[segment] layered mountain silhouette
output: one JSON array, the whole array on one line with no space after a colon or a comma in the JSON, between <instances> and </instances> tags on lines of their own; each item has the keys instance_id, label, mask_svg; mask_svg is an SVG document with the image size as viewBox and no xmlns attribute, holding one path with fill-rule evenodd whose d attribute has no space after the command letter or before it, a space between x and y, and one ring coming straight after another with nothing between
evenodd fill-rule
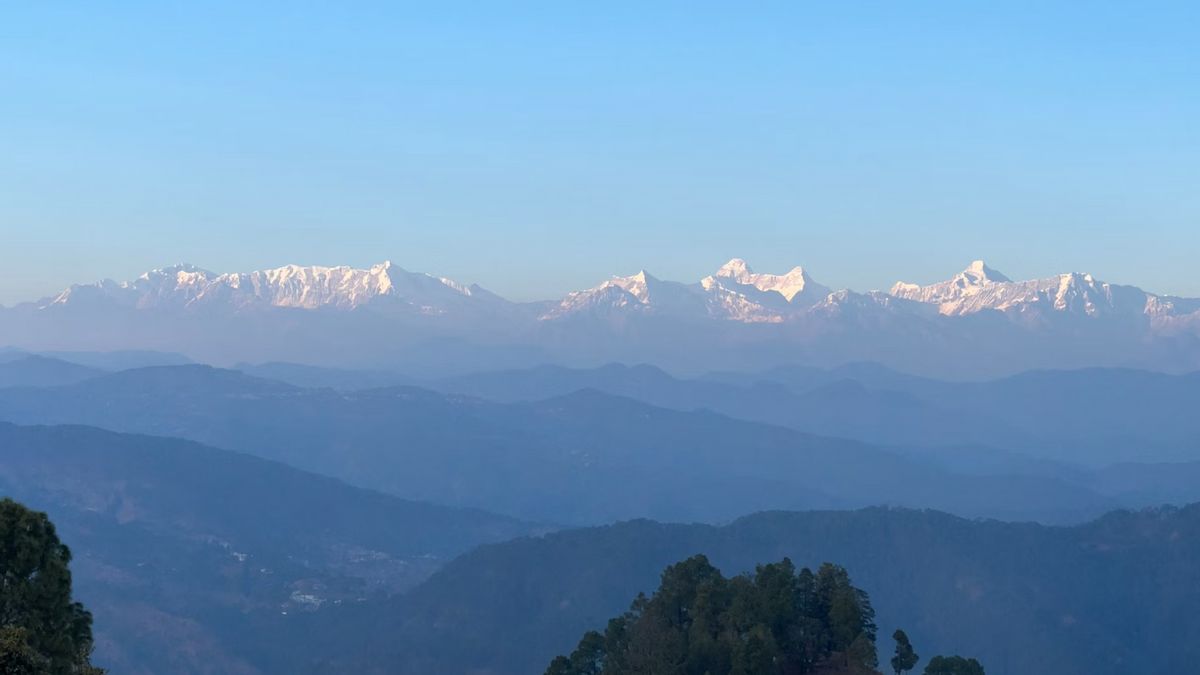
<instances>
[{"instance_id":1,"label":"layered mountain silhouette","mask_svg":"<svg viewBox=\"0 0 1200 675\"><path fill-rule=\"evenodd\" d=\"M871 597L881 634L902 626L925 659L936 653L970 653L986 664L987 672L1022 675L1161 673L1189 673L1200 654L1200 622L1192 609L1200 599L1200 572L1194 562L1200 540L1200 505L1111 514L1071 528L960 519L939 513L877 508L851 512L759 513L724 526L668 525L642 520L486 546L460 557L411 593L382 606L356 607L337 612L339 629L329 635L325 624L309 623L314 638L325 641L322 655L345 651L326 672L421 673L434 671L509 674L539 672L550 658L573 648L584 630L603 630L607 619L627 609L629 598L657 587L664 566L703 553L727 575L752 571L757 564L786 557L805 567L837 560Z\"/></svg>"},{"instance_id":2,"label":"layered mountain silhouette","mask_svg":"<svg viewBox=\"0 0 1200 675\"><path fill-rule=\"evenodd\" d=\"M0 492L49 513L72 552L76 594L96 615L97 659L115 672L143 675L158 673L260 673L243 655L285 636L288 617L391 595L420 583L449 559L477 545L545 531L542 527L479 511L448 508L394 498L250 456L174 439L119 434L86 427L23 427L0 423Z\"/></svg>"},{"instance_id":3,"label":"layered mountain silhouette","mask_svg":"<svg viewBox=\"0 0 1200 675\"><path fill-rule=\"evenodd\" d=\"M875 434L883 435L891 393L870 393L858 400L858 390L811 415L800 408L817 400L799 395L768 412L783 416L789 406L804 414L769 424L732 418L676 399L677 410L586 387L540 400L499 402L405 386L354 391L298 387L203 365L128 370L59 387L0 388L0 419L23 424L87 424L117 431L172 436L253 454L405 498L494 511L529 520L571 525L649 516L666 520L720 522L754 510L855 507L882 503L940 509L964 515L1074 523L1117 506L1161 503L1165 495L1155 489L1162 475L1185 475L1192 465L1139 465L1140 476L1121 483L1076 466L1064 466L1011 452L962 443L939 448L935 428L924 446L908 447L826 437L801 431L809 421L879 395ZM935 420L937 407L903 393L923 418ZM660 405L692 386L682 381L665 389ZM1171 489L1170 496L1184 498L1195 492L1182 482ZM729 387L730 396L709 398L713 404L729 405L741 390ZM692 390L698 401L713 395L712 383ZM841 429L853 428L852 415L841 415ZM1181 426L1169 435L1187 433Z\"/></svg>"}]
</instances>

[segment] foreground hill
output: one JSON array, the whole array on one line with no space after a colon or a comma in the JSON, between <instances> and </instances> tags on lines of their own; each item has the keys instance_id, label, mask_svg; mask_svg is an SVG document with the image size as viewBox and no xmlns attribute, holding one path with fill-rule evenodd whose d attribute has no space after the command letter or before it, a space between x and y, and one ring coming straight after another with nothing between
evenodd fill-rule
<instances>
[{"instance_id":1,"label":"foreground hill","mask_svg":"<svg viewBox=\"0 0 1200 675\"><path fill-rule=\"evenodd\" d=\"M855 507L882 504L937 508L965 515L1075 522L1113 508L1117 501L1049 475L965 475L863 443L809 435L794 430L736 420L709 412L670 410L590 390L532 403L504 404L404 387L352 392L301 388L221 369L187 366L131 370L64 387L0 389L0 419L27 424L88 424L120 431L175 436L254 454L407 498L485 509L537 521L588 525L638 517L678 521L720 522L757 510Z\"/></svg>"},{"instance_id":2,"label":"foreground hill","mask_svg":"<svg viewBox=\"0 0 1200 675\"><path fill-rule=\"evenodd\" d=\"M374 493L246 455L175 440L118 434L84 427L20 427L0 423L0 492L50 514L63 540L73 549L77 593L96 614L97 662L122 673L257 673L259 669L244 655L256 650L264 627L306 610L398 592L417 584L448 559L481 543L501 541L533 531L530 525L482 512L438 507Z\"/></svg>"},{"instance_id":3,"label":"foreground hill","mask_svg":"<svg viewBox=\"0 0 1200 675\"><path fill-rule=\"evenodd\" d=\"M91 613L73 598L70 565L71 551L58 537L54 524L42 513L31 510L9 498L0 499L0 573L3 583L0 587L0 670L9 675L49 675L63 673L74 675L104 675L105 671L90 664L93 642Z\"/></svg>"},{"instance_id":4,"label":"foreground hill","mask_svg":"<svg viewBox=\"0 0 1200 675\"><path fill-rule=\"evenodd\" d=\"M1200 504L1185 508L1113 513L1088 524L1067 528L960 519L940 513L879 509L850 512L761 513L723 527L660 524L644 521L560 533L483 547L458 559L405 597L380 607L347 609L335 641L348 640L347 661L326 663L326 672L483 672L496 674L540 672L552 656L572 650L583 631L603 629L606 620L624 610L630 597L656 588L662 567L686 557L703 553L727 575L752 570L756 564L789 556L799 567L837 560L871 596L882 635L902 626L922 654L967 653L977 656L994 675L1028 675L1162 673L1192 672L1200 651L1200 513ZM352 642L366 630L366 640Z\"/></svg>"}]
</instances>

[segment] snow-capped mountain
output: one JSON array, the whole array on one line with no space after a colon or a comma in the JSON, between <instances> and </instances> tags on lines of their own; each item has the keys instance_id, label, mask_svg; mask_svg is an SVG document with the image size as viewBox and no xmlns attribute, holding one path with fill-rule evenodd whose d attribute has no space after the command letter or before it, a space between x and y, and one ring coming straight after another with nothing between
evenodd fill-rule
<instances>
[{"instance_id":1,"label":"snow-capped mountain","mask_svg":"<svg viewBox=\"0 0 1200 675\"><path fill-rule=\"evenodd\" d=\"M1014 315L1057 313L1098 318L1121 316L1159 319L1189 315L1200 311L1200 300L1156 295L1135 287L1103 282L1086 273L1069 273L1017 282L978 260L946 281L925 285L898 282L886 293L833 290L813 280L804 268L798 266L783 274L756 273L744 259L734 258L700 281L688 283L662 280L643 270L631 276L614 277L590 289L573 292L535 316L545 322L583 315L627 314L751 323L795 323L817 314L828 316L844 306L883 311L924 313L918 306L933 306L943 316L965 316L988 310ZM239 310L264 307L302 309L402 308L426 315L515 308L514 304L480 287L424 273L409 272L387 261L367 268L288 265L259 271L217 274L185 263L148 272L129 282L104 281L73 285L59 294L35 304L41 309L104 305L145 310L213 307Z\"/></svg>"},{"instance_id":2,"label":"snow-capped mountain","mask_svg":"<svg viewBox=\"0 0 1200 675\"><path fill-rule=\"evenodd\" d=\"M701 283L707 287L717 284L730 291L753 294L757 290L757 296L767 303L776 303L776 298L772 294L776 294L793 306L810 306L824 299L832 290L812 280L803 267L797 266L783 275L755 273L744 259L734 258L720 267L714 275L705 278Z\"/></svg>"},{"instance_id":3,"label":"snow-capped mountain","mask_svg":"<svg viewBox=\"0 0 1200 675\"><path fill-rule=\"evenodd\" d=\"M216 274L191 265L180 265L154 270L128 282L105 281L75 285L41 305L46 308L107 301L123 307L143 309L166 308L184 309L215 305L233 309L260 307L307 309L329 308L350 309L384 301L426 314L439 314L477 304L500 304L506 301L476 285L466 286L449 279L405 271L388 261L365 269L342 266L331 267L289 265L277 268L243 273Z\"/></svg>"},{"instance_id":4,"label":"snow-capped mountain","mask_svg":"<svg viewBox=\"0 0 1200 675\"><path fill-rule=\"evenodd\" d=\"M131 281L121 282L106 279L98 282L72 285L58 295L37 303L42 307L110 303L125 307L150 308L173 305L184 306L196 298L212 281L217 275L192 265L181 264L174 266L152 270Z\"/></svg>"},{"instance_id":5,"label":"snow-capped mountain","mask_svg":"<svg viewBox=\"0 0 1200 675\"><path fill-rule=\"evenodd\" d=\"M683 283L660 280L643 271L628 277L615 277L593 288L571 293L541 318L548 320L561 319L588 313L623 311L661 316L719 319L749 323L779 323L803 312L828 296L830 289L813 281L801 266L781 275L755 273L743 259L734 258L697 283Z\"/></svg>"},{"instance_id":6,"label":"snow-capped mountain","mask_svg":"<svg viewBox=\"0 0 1200 675\"><path fill-rule=\"evenodd\" d=\"M218 274L187 264L151 271L131 281L79 284L42 301L0 310L0 342L32 349L83 350L150 349L177 352L212 362L283 360L341 365L387 365L413 369L514 367L539 363L594 364L607 361L648 362L689 370L879 361L900 369L943 375L992 375L1036 367L1125 365L1175 370L1200 369L1200 299L1162 296L1076 272L1017 282L978 261L946 281L925 285L898 283L887 292L834 290L815 281L802 266L781 274L758 273L737 257L696 282L667 281L644 272L608 280L555 301L514 304L481 288L383 263L367 268L292 265L260 271Z\"/></svg>"},{"instance_id":7,"label":"snow-capped mountain","mask_svg":"<svg viewBox=\"0 0 1200 675\"><path fill-rule=\"evenodd\" d=\"M541 320L563 319L581 315L602 316L625 312L681 317L703 316L705 312L705 301L699 285L660 280L644 270L634 275L623 277L614 277L590 289L570 293L547 312L541 315Z\"/></svg>"},{"instance_id":8,"label":"snow-capped mountain","mask_svg":"<svg viewBox=\"0 0 1200 675\"><path fill-rule=\"evenodd\" d=\"M949 280L925 286L900 282L889 291L894 297L936 305L941 314L951 316L967 315L987 310L1021 314L1052 312L1093 317L1116 316L1132 317L1171 314L1182 308L1178 302L1172 302L1133 286L1116 285L1100 281L1086 273L1068 273L1034 280L1014 281L987 266L982 260L978 260Z\"/></svg>"}]
</instances>

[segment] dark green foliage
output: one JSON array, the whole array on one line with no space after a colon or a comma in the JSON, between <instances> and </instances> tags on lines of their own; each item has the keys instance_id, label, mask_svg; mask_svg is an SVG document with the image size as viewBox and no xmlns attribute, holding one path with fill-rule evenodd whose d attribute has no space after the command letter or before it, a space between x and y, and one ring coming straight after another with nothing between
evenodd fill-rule
<instances>
[{"instance_id":1,"label":"dark green foliage","mask_svg":"<svg viewBox=\"0 0 1200 675\"><path fill-rule=\"evenodd\" d=\"M547 675L600 675L603 671L605 656L605 636L595 631L590 631L584 635L575 651L569 656L557 656L547 670Z\"/></svg>"},{"instance_id":2,"label":"dark green foliage","mask_svg":"<svg viewBox=\"0 0 1200 675\"><path fill-rule=\"evenodd\" d=\"M924 670L924 675L986 675L982 666L974 657L969 659L958 656L934 656Z\"/></svg>"},{"instance_id":3,"label":"dark green foliage","mask_svg":"<svg viewBox=\"0 0 1200 675\"><path fill-rule=\"evenodd\" d=\"M896 675L906 672L914 668L919 660L919 656L915 651L907 635L903 630L897 629L893 635L896 644L895 651L890 663Z\"/></svg>"},{"instance_id":4,"label":"dark green foliage","mask_svg":"<svg viewBox=\"0 0 1200 675\"><path fill-rule=\"evenodd\" d=\"M87 658L92 646L91 614L71 599L70 550L59 541L54 526L45 514L30 510L7 497L0 501L0 672L52 675L95 672Z\"/></svg>"},{"instance_id":5,"label":"dark green foliage","mask_svg":"<svg viewBox=\"0 0 1200 675\"><path fill-rule=\"evenodd\" d=\"M588 631L570 657L558 656L550 665L546 675L799 675L825 668L827 672L873 672L876 664L874 613L866 594L852 585L844 568L826 563L814 574L806 568L797 573L790 559L757 567L754 573L727 579L700 554L665 569L659 589L649 598L639 594L628 612L610 622L604 634Z\"/></svg>"},{"instance_id":6,"label":"dark green foliage","mask_svg":"<svg viewBox=\"0 0 1200 675\"><path fill-rule=\"evenodd\" d=\"M5 626L0 629L0 675L38 675L48 672L47 660L32 647L28 630L18 626Z\"/></svg>"}]
</instances>

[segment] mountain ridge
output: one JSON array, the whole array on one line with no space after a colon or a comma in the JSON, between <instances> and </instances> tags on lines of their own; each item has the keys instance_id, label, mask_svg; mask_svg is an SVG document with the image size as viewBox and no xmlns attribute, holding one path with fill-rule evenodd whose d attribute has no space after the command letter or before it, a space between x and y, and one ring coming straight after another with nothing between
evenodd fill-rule
<instances>
[{"instance_id":1,"label":"mountain ridge","mask_svg":"<svg viewBox=\"0 0 1200 675\"><path fill-rule=\"evenodd\" d=\"M799 566L837 560L870 595L882 630L903 626L922 653L971 653L986 663L991 673L1036 675L1068 673L1188 672L1196 657L1198 624L1187 609L1196 601L1195 534L1200 526L1200 504L1183 507L1111 512L1071 528L964 519L936 511L876 507L852 511L758 512L723 525L665 524L643 519L482 546L456 559L407 595L379 607L346 609L345 624L368 627L362 632L341 631L332 641L357 640L354 655L369 654L374 663L345 662L330 671L420 673L438 669L501 674L535 672L553 655L570 649L584 630L602 629L607 618L625 609L629 597L653 590L664 566L701 552L725 573L746 572L765 561L789 557ZM1137 570L1137 582L1130 582L1130 570Z\"/></svg>"},{"instance_id":2,"label":"mountain ridge","mask_svg":"<svg viewBox=\"0 0 1200 675\"><path fill-rule=\"evenodd\" d=\"M236 304L268 303L272 306L311 309L328 306L353 309L379 297L394 296L416 299L422 293L444 294L514 304L544 304L511 302L476 284L463 284L449 278L407 270L387 261L365 268L291 264L246 272L215 273L195 265L182 263L149 271L132 280L120 282L108 279L87 283L75 283L58 294L29 303L40 309L88 300L97 295L115 299L133 298L133 305L146 310L167 303L186 305L223 300ZM1071 295L1077 295L1093 314L1098 293L1111 302L1121 293L1143 293L1147 297L1144 312L1158 316L1200 312L1200 298L1187 298L1144 291L1136 286L1112 284L1098 280L1089 273L1076 271L1025 280L1014 280L987 265L983 260L976 260L948 280L923 285L897 281L885 294L892 297L943 306L943 314L962 314L991 309L1004 311L1018 305L1042 301L1040 295L1054 291L1053 309L1061 310L1075 309ZM664 281L644 269L628 277L615 276L596 286L570 293L559 301L616 287L646 305L652 298L651 288L669 286L697 293L717 291L744 294L748 291L770 298L772 293L785 303L811 307L840 293L867 296L885 292L870 290L834 289L816 282L805 268L799 265L782 274L758 273L743 258L732 258L711 274L695 282ZM550 312L539 318L552 318L562 315ZM963 303L968 296L976 301Z\"/></svg>"},{"instance_id":3,"label":"mountain ridge","mask_svg":"<svg viewBox=\"0 0 1200 675\"><path fill-rule=\"evenodd\" d=\"M611 361L650 362L678 370L767 368L792 362L828 366L857 361L878 361L902 370L942 377L994 376L1047 367L1121 366L1176 372L1200 368L1200 299L1161 295L1076 272L1016 282L978 260L947 281L924 285L897 283L888 291L835 290L821 284L800 265L782 274L759 273L737 257L696 282L662 280L645 270L547 301L514 303L481 287L384 263L365 268L292 265L253 272L216 274L188 264L156 270L131 281L76 284L56 296L0 310L0 329L11 345L33 351L151 350L181 352L196 360L217 363L289 361L328 366L423 369L439 374L553 363L585 367Z\"/></svg>"}]
</instances>

